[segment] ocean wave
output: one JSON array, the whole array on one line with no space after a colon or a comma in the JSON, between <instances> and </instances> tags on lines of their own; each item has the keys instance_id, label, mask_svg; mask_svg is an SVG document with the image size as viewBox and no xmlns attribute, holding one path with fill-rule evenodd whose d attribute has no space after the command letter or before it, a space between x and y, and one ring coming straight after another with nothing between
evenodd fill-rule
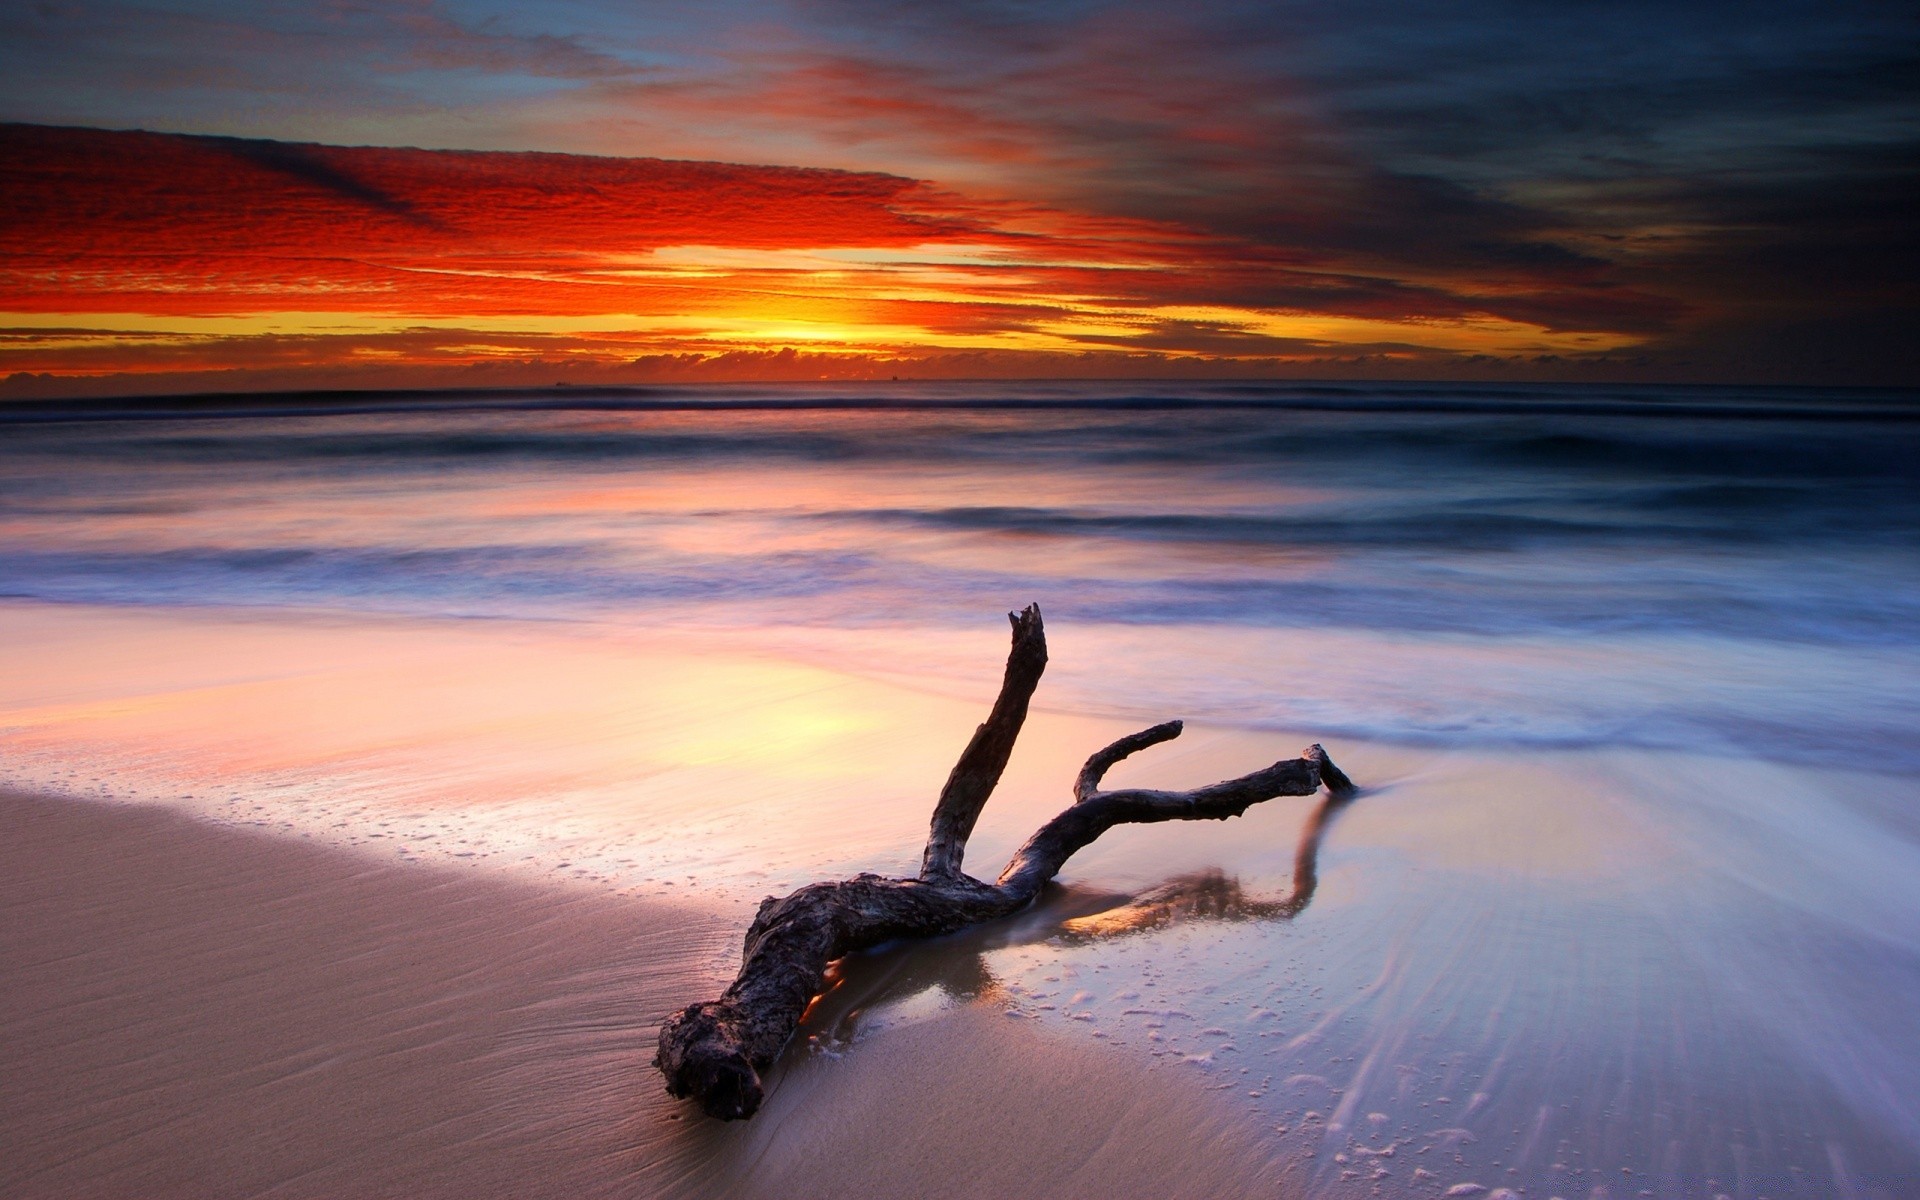
<instances>
[{"instance_id":1,"label":"ocean wave","mask_svg":"<svg viewBox=\"0 0 1920 1200\"><path fill-rule=\"evenodd\" d=\"M1040 475L1083 479L1088 490L1156 472L1179 475L1172 490L1226 494L1283 480L1319 487L1367 490L1385 499L1516 528L1537 520L1578 537L1616 524L1623 508L1643 532L1658 534L1665 518L1717 516L1730 536L1762 536L1801 527L1823 536L1911 530L1920 515L1920 424L1898 421L1834 423L1813 415L1799 420L1577 419L1551 408L1499 416L1273 410L1134 411L1125 409L1010 411L977 408L918 414L895 412L449 412L442 409L290 419L15 426L0 457L0 502L33 503L40 492L61 493L77 466L149 476L204 467L268 482L289 470L342 476L481 475L516 470L629 470L706 464L1001 471L1011 491L997 507L1022 511L1021 481Z\"/></svg>"},{"instance_id":2,"label":"ocean wave","mask_svg":"<svg viewBox=\"0 0 1920 1200\"><path fill-rule=\"evenodd\" d=\"M468 412L401 397L390 411L243 419L210 400L185 419L15 422L0 441L0 595L113 605L294 606L345 612L815 630L954 629L1034 599L1065 628L1139 629L1187 649L1191 663L1162 662L1153 691L1186 674L1217 681L1191 694L1190 715L1412 740L1482 738L1532 744L1844 746L1908 761L1920 698L1880 666L1912 662L1920 624L1920 424L1878 415L1893 399L1813 393L1214 385L1189 389L928 385L905 393L926 411L838 411L845 389L706 391L742 411L688 411L684 394L567 398L564 412L540 396L480 396ZM1263 706L1243 660L1280 673L1298 667L1233 639L1352 639L1397 647L1366 675ZM1589 647L1659 639L1679 665L1636 656L1637 683ZM1098 705L1098 689L1066 690L1074 704ZM1443 711L1422 706L1421 690L1451 696ZM1470 676L1513 681L1475 693Z\"/></svg>"},{"instance_id":3,"label":"ocean wave","mask_svg":"<svg viewBox=\"0 0 1920 1200\"><path fill-rule=\"evenodd\" d=\"M856 536L857 547L714 552L615 541L453 546L192 546L155 550L16 550L0 553L0 595L115 604L287 604L455 615L596 619L642 616L664 607L702 606L707 620L847 625L920 618L947 622L1032 597L1068 619L1146 625L1209 624L1569 637L1628 632L1687 632L1779 641L1911 645L1920 629L1920 593L1915 574L1880 568L1870 559L1826 558L1817 570L1782 576L1773 557L1720 555L1706 568L1638 544L1604 555L1511 553L1463 559L1467 538L1454 534L1420 544L1451 553L1393 557L1351 552L1366 540L1346 534L1332 541L1349 549L1345 559L1300 565L1284 559L1263 568L1211 552L1176 575L1145 563L1065 565L1049 570L993 567L990 555L953 563L927 562L877 536Z\"/></svg>"},{"instance_id":4,"label":"ocean wave","mask_svg":"<svg viewBox=\"0 0 1920 1200\"><path fill-rule=\"evenodd\" d=\"M1329 512L1125 512L999 505L917 508L840 509L813 514L821 522L865 522L978 532L1271 546L1491 550L1541 544L1662 546L1691 542L1726 544L1775 542L1823 537L1853 540L1904 538L1905 531L1882 521L1863 528L1857 507L1828 496L1794 507L1778 493L1764 497L1763 488L1704 487L1671 489L1639 497L1616 496L1584 507L1561 496L1533 504L1534 509L1563 508L1566 513L1516 511L1517 501L1386 505Z\"/></svg>"}]
</instances>

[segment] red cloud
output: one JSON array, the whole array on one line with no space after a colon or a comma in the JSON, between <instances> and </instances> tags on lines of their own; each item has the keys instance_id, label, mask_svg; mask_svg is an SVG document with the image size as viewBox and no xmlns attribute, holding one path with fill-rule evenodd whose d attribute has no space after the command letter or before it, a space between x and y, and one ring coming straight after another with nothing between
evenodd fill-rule
<instances>
[{"instance_id":1,"label":"red cloud","mask_svg":"<svg viewBox=\"0 0 1920 1200\"><path fill-rule=\"evenodd\" d=\"M0 295L1 371L61 374L337 370L365 363L424 370L521 361L541 375L556 361L624 371L674 355L724 356L744 370L763 352L799 340L858 375L871 363L944 355L947 362L1035 362L1038 356L1149 354L1150 360L1285 361L1370 348L1401 355L1479 350L1579 352L1622 344L1618 331L1652 327L1668 314L1646 295L1588 285L1556 262L1447 278L1394 279L1326 258L1138 219L964 198L911 179L873 173L546 154L333 147L166 134L0 125Z\"/></svg>"},{"instance_id":2,"label":"red cloud","mask_svg":"<svg viewBox=\"0 0 1920 1200\"><path fill-rule=\"evenodd\" d=\"M916 181L879 174L548 154L333 147L200 137L0 125L0 169L9 202L0 240L7 296L15 310L61 310L111 297L144 311L327 309L480 301L490 310L532 304L553 285L533 278L687 243L770 250L830 246L903 247L976 234L966 218L928 212L934 193ZM495 274L484 286L461 279L462 271ZM439 280L406 277L422 269L456 273Z\"/></svg>"}]
</instances>

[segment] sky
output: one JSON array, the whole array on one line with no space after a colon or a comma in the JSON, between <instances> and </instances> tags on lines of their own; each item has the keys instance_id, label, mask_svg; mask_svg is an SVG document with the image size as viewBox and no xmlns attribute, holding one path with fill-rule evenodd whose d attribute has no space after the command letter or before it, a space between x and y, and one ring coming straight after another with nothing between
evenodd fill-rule
<instances>
[{"instance_id":1,"label":"sky","mask_svg":"<svg viewBox=\"0 0 1920 1200\"><path fill-rule=\"evenodd\" d=\"M1195 377L1530 379L1920 385L1920 11L1909 4L1330 3L761 0L745 3L189 0L136 3L24 0L0 14L0 397L301 387L466 386L776 378Z\"/></svg>"}]
</instances>

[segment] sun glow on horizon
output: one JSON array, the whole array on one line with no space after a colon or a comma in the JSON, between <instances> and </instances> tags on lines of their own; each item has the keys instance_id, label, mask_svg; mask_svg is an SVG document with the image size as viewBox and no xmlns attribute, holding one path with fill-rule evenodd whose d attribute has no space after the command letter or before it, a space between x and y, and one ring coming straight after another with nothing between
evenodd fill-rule
<instances>
[{"instance_id":1,"label":"sun glow on horizon","mask_svg":"<svg viewBox=\"0 0 1920 1200\"><path fill-rule=\"evenodd\" d=\"M970 355L977 364L1185 363L1203 368L1368 355L1384 359L1602 354L1635 346L1642 335L1596 322L1548 322L1491 311L1485 298L1432 283L1395 288L1387 305L1336 263L1273 263L1258 251L1162 223L970 201L899 177L722 164L303 146L13 126L0 131L0 148L20 214L0 235L6 300L0 302L0 371L18 379L118 376L159 386L198 379L324 379L327 370L380 371L394 384L485 367L613 381L644 377L648 365L753 375L775 354L802 354L811 372L860 374L933 355ZM1519 294L1552 286L1518 277L1497 285Z\"/></svg>"}]
</instances>

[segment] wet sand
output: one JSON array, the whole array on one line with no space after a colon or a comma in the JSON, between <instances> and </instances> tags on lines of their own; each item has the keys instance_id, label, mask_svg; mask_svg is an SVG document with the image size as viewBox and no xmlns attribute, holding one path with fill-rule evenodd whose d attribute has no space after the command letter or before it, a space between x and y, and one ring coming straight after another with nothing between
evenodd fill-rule
<instances>
[{"instance_id":1,"label":"wet sand","mask_svg":"<svg viewBox=\"0 0 1920 1200\"><path fill-rule=\"evenodd\" d=\"M722 1127L663 1095L647 1062L660 1013L717 989L731 965L737 930L712 913L585 890L525 884L477 870L378 861L346 850L211 825L165 809L0 794L0 1175L0 1193L11 1197L869 1195L931 1194L1272 1195L1282 1180L1251 1129L1197 1082L1143 1066L1103 1047L1071 1043L980 1003L877 1031L845 1055L794 1055L755 1122Z\"/></svg>"},{"instance_id":2,"label":"wet sand","mask_svg":"<svg viewBox=\"0 0 1920 1200\"><path fill-rule=\"evenodd\" d=\"M0 1145L0 1194L560 1195L1244 1194L1422 1200L1460 1188L1542 1195L1895 1200L1920 1181L1920 920L1920 791L1911 775L1725 752L1422 746L1326 735L1329 750L1364 787L1320 845L1312 908L1281 916L1314 801L1280 798L1233 820L1117 829L1073 860L1056 890L1019 918L852 961L774 1074L769 1106L744 1128L675 1117L646 1063L660 1014L723 988L758 899L818 879L913 869L933 793L989 698L848 673L776 631L671 630L222 610L133 610L1 603L14 672L0 675L0 790L69 799L13 802L0 826ZM990 871L1049 815L1087 751L1139 726L1109 714L1037 709L969 848L969 866ZM1121 786L1185 787L1260 767L1321 734L1192 724L1180 740L1115 769ZM1164 921L1083 920L1184 880L1197 890ZM941 651L972 663L995 661L1004 634L988 627ZM1060 672L1103 656L1071 629L1054 640Z\"/></svg>"}]
</instances>

